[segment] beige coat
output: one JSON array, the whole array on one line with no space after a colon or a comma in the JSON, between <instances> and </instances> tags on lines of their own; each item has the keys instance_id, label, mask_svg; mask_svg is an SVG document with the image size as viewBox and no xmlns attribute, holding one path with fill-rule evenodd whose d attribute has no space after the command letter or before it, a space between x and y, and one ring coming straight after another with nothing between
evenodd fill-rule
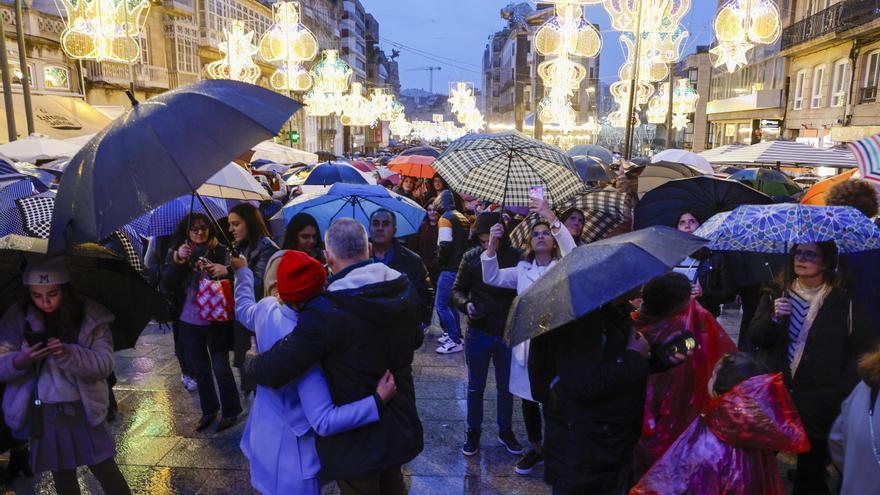
<instances>
[{"instance_id":1,"label":"beige coat","mask_svg":"<svg viewBox=\"0 0 880 495\"><path fill-rule=\"evenodd\" d=\"M88 422L93 426L97 426L105 420L109 402L109 391L106 379L114 369L113 346L110 324L115 318L107 309L90 300L84 299L84 318L76 344L67 346L70 352L62 358L55 357L60 368L68 373L75 380ZM7 382L3 400L3 410L6 423L12 430L19 431L25 426L35 380L33 366L21 371L14 368L13 359L22 346L24 329L24 317L21 306L16 304L9 308L0 321L0 380ZM41 332L45 329L42 317L34 307L29 306L27 318L33 332Z\"/></svg>"}]
</instances>

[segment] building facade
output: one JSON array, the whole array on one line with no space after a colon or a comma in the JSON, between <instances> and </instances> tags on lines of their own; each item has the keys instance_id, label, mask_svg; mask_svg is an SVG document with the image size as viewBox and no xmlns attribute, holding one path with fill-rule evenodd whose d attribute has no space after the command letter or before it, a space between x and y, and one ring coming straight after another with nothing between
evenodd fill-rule
<instances>
[{"instance_id":1,"label":"building facade","mask_svg":"<svg viewBox=\"0 0 880 495\"><path fill-rule=\"evenodd\" d=\"M689 55L677 65L675 73L678 78L687 78L691 87L695 89L700 96L694 113L690 115L690 121L686 129L677 132L676 141L672 147L687 149L697 153L705 150L709 141L710 131L707 114L708 102L706 97L709 93L713 70L708 46L698 46L695 53Z\"/></svg>"}]
</instances>

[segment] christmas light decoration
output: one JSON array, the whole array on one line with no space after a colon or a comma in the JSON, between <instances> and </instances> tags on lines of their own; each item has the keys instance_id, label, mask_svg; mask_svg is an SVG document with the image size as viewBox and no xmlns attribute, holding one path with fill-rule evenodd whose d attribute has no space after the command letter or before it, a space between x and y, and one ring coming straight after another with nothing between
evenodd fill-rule
<instances>
[{"instance_id":1,"label":"christmas light decoration","mask_svg":"<svg viewBox=\"0 0 880 495\"><path fill-rule=\"evenodd\" d=\"M141 56L141 47L137 39L147 15L150 4L149 0L59 0L64 10L65 27L60 39L62 50L72 58L82 60L106 61L122 63L135 63Z\"/></svg>"},{"instance_id":2,"label":"christmas light decoration","mask_svg":"<svg viewBox=\"0 0 880 495\"><path fill-rule=\"evenodd\" d=\"M343 60L339 58L337 50L324 50L322 60L315 64L311 70L311 74L315 82L316 89L326 93L333 93L342 94L348 89L350 80L353 72L350 66Z\"/></svg>"},{"instance_id":3,"label":"christmas light decoration","mask_svg":"<svg viewBox=\"0 0 880 495\"><path fill-rule=\"evenodd\" d=\"M253 61L253 55L257 53L258 49L253 43L254 31L245 32L242 21L234 20L230 29L223 29L226 41L219 43L218 48L223 55L220 60L206 64L205 69L208 77L212 79L228 79L246 82L253 84L257 81L260 75L260 70Z\"/></svg>"},{"instance_id":4,"label":"christmas light decoration","mask_svg":"<svg viewBox=\"0 0 880 495\"><path fill-rule=\"evenodd\" d=\"M413 125L404 118L399 118L394 120L389 123L389 130L392 135L402 138L407 136L411 133L413 129Z\"/></svg>"},{"instance_id":5,"label":"christmas light decoration","mask_svg":"<svg viewBox=\"0 0 880 495\"><path fill-rule=\"evenodd\" d=\"M685 114L674 114L672 118L672 127L676 130L682 130L686 129L689 123L689 117Z\"/></svg>"},{"instance_id":6,"label":"christmas light decoration","mask_svg":"<svg viewBox=\"0 0 880 495\"><path fill-rule=\"evenodd\" d=\"M673 90L673 112L677 114L686 114L695 113L699 96L696 90L690 86L688 79L682 78L677 81L678 83ZM667 95L668 93L668 84L667 86Z\"/></svg>"},{"instance_id":7,"label":"christmas light decoration","mask_svg":"<svg viewBox=\"0 0 880 495\"><path fill-rule=\"evenodd\" d=\"M450 90L448 101L451 107L451 111L455 114L464 113L472 110L476 108L476 100L472 86L466 82L456 82Z\"/></svg>"},{"instance_id":8,"label":"christmas light decoration","mask_svg":"<svg viewBox=\"0 0 880 495\"><path fill-rule=\"evenodd\" d=\"M259 48L260 55L266 62L282 64L270 77L270 83L274 89L287 91L300 92L308 90L312 84L312 77L300 63L314 59L318 52L318 44L315 36L300 22L299 3L292 1L282 1L272 5L274 22L260 39Z\"/></svg>"},{"instance_id":9,"label":"christmas light decoration","mask_svg":"<svg viewBox=\"0 0 880 495\"><path fill-rule=\"evenodd\" d=\"M617 31L632 32L639 30L643 33L648 32L672 32L676 30L679 23L690 7L690 0L604 0L603 4L612 21L612 28ZM641 13L641 20L638 19Z\"/></svg>"},{"instance_id":10,"label":"christmas light decoration","mask_svg":"<svg viewBox=\"0 0 880 495\"><path fill-rule=\"evenodd\" d=\"M661 124L666 123L668 111L668 83L664 83L659 86L657 93L649 100L646 114L648 122L652 124Z\"/></svg>"},{"instance_id":11,"label":"christmas light decoration","mask_svg":"<svg viewBox=\"0 0 880 495\"><path fill-rule=\"evenodd\" d=\"M538 29L535 35L535 48L543 56L569 56L591 58L599 54L602 44L601 36L594 26L586 21L583 17L583 5L572 2L556 2L555 15Z\"/></svg>"},{"instance_id":12,"label":"christmas light decoration","mask_svg":"<svg viewBox=\"0 0 880 495\"><path fill-rule=\"evenodd\" d=\"M376 121L378 117L375 110L375 106L368 99L363 96L363 88L362 83L356 82L351 84L350 93L343 98L340 107L341 112L340 121L344 126L372 126Z\"/></svg>"},{"instance_id":13,"label":"christmas light decoration","mask_svg":"<svg viewBox=\"0 0 880 495\"><path fill-rule=\"evenodd\" d=\"M731 73L748 63L747 54L754 46L762 44L772 44L779 38L781 31L781 22L778 8L773 0L732 0L720 9L714 20L714 27L717 45L710 50L711 54L715 56L714 65L718 67L724 66Z\"/></svg>"}]
</instances>

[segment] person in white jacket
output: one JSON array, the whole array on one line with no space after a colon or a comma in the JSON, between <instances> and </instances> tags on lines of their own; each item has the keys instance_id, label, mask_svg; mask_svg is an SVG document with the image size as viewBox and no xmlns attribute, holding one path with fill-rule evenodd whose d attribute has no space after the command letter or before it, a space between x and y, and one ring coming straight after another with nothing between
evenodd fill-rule
<instances>
[{"instance_id":1,"label":"person in white jacket","mask_svg":"<svg viewBox=\"0 0 880 495\"><path fill-rule=\"evenodd\" d=\"M240 445L250 464L251 483L261 494L317 494L321 491L318 476L320 464L315 445L315 435L329 436L378 421L380 408L397 393L393 378L389 371L381 379L375 393L360 400L338 407L333 403L323 370L317 364L301 378L279 389L259 386ZM290 250L283 253L277 267L277 296L264 298L255 303L252 273L243 257L233 257L231 261L235 272L235 304L237 321L256 334L258 351L264 352L294 329L297 322L297 307L324 290L326 275L322 264L304 252Z\"/></svg>"},{"instance_id":2,"label":"person in white jacket","mask_svg":"<svg viewBox=\"0 0 880 495\"><path fill-rule=\"evenodd\" d=\"M560 259L576 248L575 241L568 230L559 220L544 200L533 198L529 210L540 215L541 220L532 227L530 243L523 260L516 267L500 269L496 256L497 245L505 229L500 223L493 226L490 232L491 238L488 248L481 254L483 282L498 287L515 288L520 295ZM511 393L521 398L528 439L532 447L517 464L515 470L518 474L527 475L539 464L543 463L542 450L542 424L540 406L532 397L528 373L529 340L512 348L512 353L509 388Z\"/></svg>"}]
</instances>

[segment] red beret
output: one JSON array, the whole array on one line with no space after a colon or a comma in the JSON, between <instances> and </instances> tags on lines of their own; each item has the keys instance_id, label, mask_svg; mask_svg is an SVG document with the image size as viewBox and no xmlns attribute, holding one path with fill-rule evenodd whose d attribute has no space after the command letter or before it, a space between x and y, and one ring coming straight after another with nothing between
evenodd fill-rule
<instances>
[{"instance_id":1,"label":"red beret","mask_svg":"<svg viewBox=\"0 0 880 495\"><path fill-rule=\"evenodd\" d=\"M280 299L286 303L298 303L306 301L323 292L326 279L326 273L321 263L302 251L290 250L283 255L277 270L277 287Z\"/></svg>"}]
</instances>

